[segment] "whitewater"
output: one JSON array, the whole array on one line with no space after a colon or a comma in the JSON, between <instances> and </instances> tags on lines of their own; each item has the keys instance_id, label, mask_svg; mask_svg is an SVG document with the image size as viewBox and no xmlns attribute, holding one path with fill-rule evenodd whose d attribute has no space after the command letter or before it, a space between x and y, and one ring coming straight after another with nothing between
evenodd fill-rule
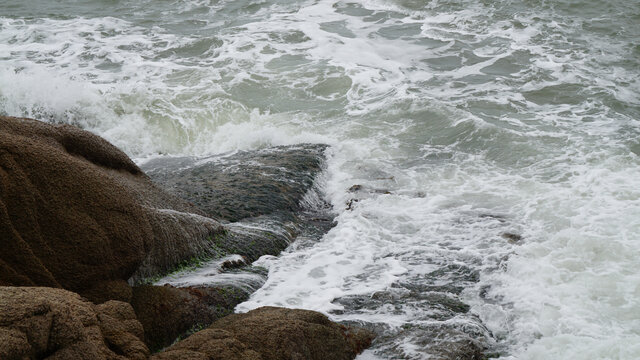
<instances>
[{"instance_id":1,"label":"whitewater","mask_svg":"<svg viewBox=\"0 0 640 360\"><path fill-rule=\"evenodd\" d=\"M317 184L336 217L336 226L318 241L301 238L278 257L266 256L255 263L269 270L267 283L236 311L271 305L318 310L337 321L367 325L382 334L359 359L425 359L442 357L437 336L467 336L485 347L487 356L509 359L640 359L640 97L640 6L636 0L498 0L494 1L448 0L142 0L34 1L0 0L0 114L73 124L104 137L141 164L157 156L199 156L301 143L328 143L326 168Z\"/></svg>"}]
</instances>

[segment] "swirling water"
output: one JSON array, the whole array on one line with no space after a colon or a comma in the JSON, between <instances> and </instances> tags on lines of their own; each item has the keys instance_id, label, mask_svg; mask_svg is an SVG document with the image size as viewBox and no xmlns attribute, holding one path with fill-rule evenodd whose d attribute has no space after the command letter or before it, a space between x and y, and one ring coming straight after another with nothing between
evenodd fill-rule
<instances>
[{"instance_id":1,"label":"swirling water","mask_svg":"<svg viewBox=\"0 0 640 360\"><path fill-rule=\"evenodd\" d=\"M478 340L488 351L509 359L640 359L640 123L640 4L635 0L457 0L269 0L140 0L34 1L0 0L0 114L33 117L53 122L73 123L103 136L139 161L158 154L199 155L309 141L331 144L323 188L337 215L337 226L316 243L302 240L281 256L258 261L270 269L268 283L237 310L242 311L262 305L300 307L324 311L335 320L384 325L380 342L362 358L429 358L439 341L424 339L435 333L405 330L450 325ZM429 294L448 297L456 311L446 311L429 300Z\"/></svg>"}]
</instances>

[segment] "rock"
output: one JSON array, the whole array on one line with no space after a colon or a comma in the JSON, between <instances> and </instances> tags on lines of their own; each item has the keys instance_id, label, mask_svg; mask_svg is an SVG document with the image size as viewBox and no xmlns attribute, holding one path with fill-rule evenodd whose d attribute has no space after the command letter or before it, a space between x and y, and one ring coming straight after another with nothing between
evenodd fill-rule
<instances>
[{"instance_id":1,"label":"rock","mask_svg":"<svg viewBox=\"0 0 640 360\"><path fill-rule=\"evenodd\" d=\"M143 283L146 279L155 277L160 274L165 274L184 264L196 258L221 257L226 254L215 243L226 240L228 231L219 223L215 220L196 214L200 210L194 209L194 213L177 211L159 207L163 206L158 204L159 208L147 208L149 212L148 218L153 231L152 243L148 250L142 263L129 279L129 283L136 284Z\"/></svg>"},{"instance_id":2,"label":"rock","mask_svg":"<svg viewBox=\"0 0 640 360\"><path fill-rule=\"evenodd\" d=\"M483 355L485 349L486 335L487 329L477 323L469 323L464 327L454 323L431 324L427 323L403 328L396 334L389 336L381 336L378 343L378 347L383 349L380 354L390 358L405 358L411 356L411 353L406 353L403 345L395 342L397 338L403 339L403 343L407 341L415 345L426 358L430 358L446 360L481 360L486 359Z\"/></svg>"},{"instance_id":3,"label":"rock","mask_svg":"<svg viewBox=\"0 0 640 360\"><path fill-rule=\"evenodd\" d=\"M349 199L346 203L346 210L354 210L356 207L358 202L364 199L369 198L375 195L389 195L393 193L386 189L373 188L365 185L355 184L350 187L347 191L356 195L356 197ZM379 178L376 180L393 180L395 177L390 177L388 178Z\"/></svg>"},{"instance_id":4,"label":"rock","mask_svg":"<svg viewBox=\"0 0 640 360\"><path fill-rule=\"evenodd\" d=\"M145 329L145 341L152 350L157 350L169 345L178 337L190 333L207 326L219 318L232 313L235 306L248 298L248 294L229 286L225 287L200 288L192 287L177 288L167 285L163 286L141 286L133 288L133 298L131 303L139 320Z\"/></svg>"},{"instance_id":5,"label":"rock","mask_svg":"<svg viewBox=\"0 0 640 360\"><path fill-rule=\"evenodd\" d=\"M394 291L396 289L389 289L392 291L380 291L370 295L355 295L345 296L334 300L333 303L338 304L352 311L368 311L372 312L382 307L386 306L401 309L407 304L419 304L421 308L429 309L429 317L434 320L441 321L446 321L469 311L470 307L461 301L455 295L437 292Z\"/></svg>"},{"instance_id":6,"label":"rock","mask_svg":"<svg viewBox=\"0 0 640 360\"><path fill-rule=\"evenodd\" d=\"M217 321L208 328L195 334L154 356L153 360L186 359L247 359L280 360L327 360L352 359L371 344L374 334L366 330L342 326L329 320L325 315L314 311L271 307L263 307L244 314L234 314Z\"/></svg>"},{"instance_id":7,"label":"rock","mask_svg":"<svg viewBox=\"0 0 640 360\"><path fill-rule=\"evenodd\" d=\"M303 144L292 146L279 146L251 152L244 151L201 158L186 157L174 158L165 157L152 160L141 166L151 178L170 192L196 205L210 217L233 222L248 218L277 213L289 219L302 209L301 204L305 195L311 188L317 175L322 169L326 145L318 144Z\"/></svg>"},{"instance_id":8,"label":"rock","mask_svg":"<svg viewBox=\"0 0 640 360\"><path fill-rule=\"evenodd\" d=\"M479 280L479 272L472 267L459 263L434 263L427 256L420 259L422 264L438 265L438 268L430 272L411 275L381 291L377 291L370 294L343 296L332 301L343 308L332 313L387 313L400 316L409 311L415 311L415 318L399 327L388 326L385 322L363 323L357 324L377 333L375 352L385 358L396 359L412 358L419 354L426 358L449 360L480 360L484 351L493 343L492 335L479 318L470 310L470 306L462 301L461 295L464 289L475 285ZM405 344L412 344L409 349Z\"/></svg>"},{"instance_id":9,"label":"rock","mask_svg":"<svg viewBox=\"0 0 640 360\"><path fill-rule=\"evenodd\" d=\"M0 287L0 358L4 360L31 358L62 359L148 359L149 351L141 339L142 327L135 317L133 310L129 304L117 301L110 301L101 305L95 305L83 299L79 295L66 290L41 287Z\"/></svg>"},{"instance_id":10,"label":"rock","mask_svg":"<svg viewBox=\"0 0 640 360\"><path fill-rule=\"evenodd\" d=\"M28 358L31 352L29 342L25 333L15 329L8 329L0 326L0 359L19 359Z\"/></svg>"},{"instance_id":11,"label":"rock","mask_svg":"<svg viewBox=\"0 0 640 360\"><path fill-rule=\"evenodd\" d=\"M63 287L102 301L106 299L103 295L110 294L118 298L128 295L114 290L112 281L125 281L133 276L137 279L168 271L182 261L206 252L209 240L225 231L215 220L204 217L200 210L155 186L147 176L123 153L100 137L68 125L52 125L33 120L7 117L0 117L0 236L3 240L3 250L0 254L0 285ZM113 289L100 290L100 284Z\"/></svg>"},{"instance_id":12,"label":"rock","mask_svg":"<svg viewBox=\"0 0 640 360\"><path fill-rule=\"evenodd\" d=\"M210 329L219 329L227 331L249 348L259 353L264 360L305 359L311 360L338 359L353 359L359 353L369 346L374 336L371 332L363 329L351 328L340 325L331 321L324 315L315 311L269 307L262 307L243 314L234 314L226 317L212 324Z\"/></svg>"},{"instance_id":13,"label":"rock","mask_svg":"<svg viewBox=\"0 0 640 360\"><path fill-rule=\"evenodd\" d=\"M255 351L250 349L244 344L238 340L229 332L219 329L206 329L192 335L186 339L179 342L163 352L152 357L152 360L174 360L193 359L222 360L262 360L263 358Z\"/></svg>"},{"instance_id":14,"label":"rock","mask_svg":"<svg viewBox=\"0 0 640 360\"><path fill-rule=\"evenodd\" d=\"M226 270L238 268L245 266L249 264L246 257L240 257L242 258L238 259L232 260L234 259L224 261L221 265L222 270Z\"/></svg>"},{"instance_id":15,"label":"rock","mask_svg":"<svg viewBox=\"0 0 640 360\"><path fill-rule=\"evenodd\" d=\"M350 192L355 192L359 191L363 189L363 186L358 184L356 184L352 186L347 190Z\"/></svg>"},{"instance_id":16,"label":"rock","mask_svg":"<svg viewBox=\"0 0 640 360\"><path fill-rule=\"evenodd\" d=\"M117 353L125 355L128 359L138 359L142 360L147 358L149 354L148 347L140 340L144 339L144 331L142 325L137 320L134 312L130 304L113 300L96 306L101 331L107 343L111 349L118 349Z\"/></svg>"},{"instance_id":17,"label":"rock","mask_svg":"<svg viewBox=\"0 0 640 360\"><path fill-rule=\"evenodd\" d=\"M333 225L325 203L311 190L322 165L325 145L305 145L274 148L201 159L170 160L149 171L168 189L185 199L180 198L155 185L125 154L98 136L68 125L52 125L29 119L0 117L0 238L4 242L0 256L0 286L44 286L73 290L99 306L92 305L75 294L49 288L47 294L36 293L24 306L37 307L11 320L0 313L1 359L17 357L88 358L142 358L149 352L139 339L144 338L153 350L169 345L176 337L191 333L232 312L234 306L248 297L247 291L229 286L176 288L139 285L188 263L235 254L244 260L224 263L221 271L238 272L246 270L246 265L264 254L277 255L301 232L308 239L317 239ZM228 356L258 356L241 346L235 336L216 339L234 348ZM2 294L9 313L15 312L16 301L28 296L13 287ZM227 221L241 221L224 226L209 216L218 216ZM195 356L192 349L184 347L176 350ZM124 307L115 300L131 302L133 309ZM306 329L316 326L295 323ZM187 169L180 168L184 162L189 164Z\"/></svg>"},{"instance_id":18,"label":"rock","mask_svg":"<svg viewBox=\"0 0 640 360\"><path fill-rule=\"evenodd\" d=\"M222 220L234 222L226 225L227 232L224 237L218 237L214 242L219 255L239 254L251 262L264 255L277 255L283 250L301 233L308 233L310 237L320 237L334 225L330 207L313 192L315 179L323 168L325 144L302 144L293 146L280 146L254 151L245 151L202 158L188 157L164 157L154 159L142 165L142 169L156 182L166 190L203 209L206 215Z\"/></svg>"},{"instance_id":19,"label":"rock","mask_svg":"<svg viewBox=\"0 0 640 360\"><path fill-rule=\"evenodd\" d=\"M354 210L356 206L356 205L359 201L359 199L352 198L354 199L349 199L346 204L347 205L346 210Z\"/></svg>"},{"instance_id":20,"label":"rock","mask_svg":"<svg viewBox=\"0 0 640 360\"><path fill-rule=\"evenodd\" d=\"M513 244L518 243L522 240L522 236L518 234L510 232L506 232L501 234L502 237L508 240L509 243Z\"/></svg>"},{"instance_id":21,"label":"rock","mask_svg":"<svg viewBox=\"0 0 640 360\"><path fill-rule=\"evenodd\" d=\"M199 158L189 157L163 157L152 160L142 166L145 172L168 191L203 209L207 215L234 222L225 224L226 234L211 239L210 248L215 250L216 258L231 255L239 255L232 258L243 260L223 262L217 271L253 275L247 265L264 255L277 255L284 249L301 233L305 239L318 239L333 226L331 214L314 191L314 182L323 165L325 145L304 144ZM153 349L158 349L171 343L176 338L208 324L224 315L230 314L237 303L247 298L250 290L255 290L255 276L227 276L229 286L223 288L228 299L221 301L217 292L222 288L209 289L189 286L191 273L186 270L184 283L177 274L171 283L188 288L157 287L141 287L134 289L134 299L132 303L145 329L148 344ZM203 271L195 277L211 276ZM205 256L203 263L210 263Z\"/></svg>"}]
</instances>

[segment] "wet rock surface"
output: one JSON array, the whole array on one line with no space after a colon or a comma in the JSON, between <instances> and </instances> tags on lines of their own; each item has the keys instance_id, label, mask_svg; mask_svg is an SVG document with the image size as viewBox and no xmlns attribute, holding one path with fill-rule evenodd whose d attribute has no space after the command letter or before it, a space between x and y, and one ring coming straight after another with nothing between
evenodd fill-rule
<instances>
[{"instance_id":1,"label":"wet rock surface","mask_svg":"<svg viewBox=\"0 0 640 360\"><path fill-rule=\"evenodd\" d=\"M97 304L101 304L110 300L116 300L126 302L130 302L132 298L132 289L126 281L122 280L109 280L96 283L93 287L89 287L88 289L83 291L83 296L92 302Z\"/></svg>"},{"instance_id":2,"label":"wet rock surface","mask_svg":"<svg viewBox=\"0 0 640 360\"><path fill-rule=\"evenodd\" d=\"M231 312L237 303L244 301L267 280L265 272L247 265L264 255L277 255L298 237L317 240L333 226L333 217L328 206L319 196L315 181L323 166L325 145L304 144L199 158L177 158L165 157L152 160L141 167L166 190L203 209L207 216L219 217L226 222L224 233L209 239L208 248L199 259L185 263L182 269L164 278L155 281L156 285L170 284L177 287L134 287L134 306L147 330L147 340L153 349L168 345L175 338ZM238 295L230 302L219 301L215 294L220 289L226 289ZM187 304L188 312L199 316L181 314L174 304ZM204 296L193 296L193 291L204 292ZM144 304L136 299L144 299Z\"/></svg>"},{"instance_id":3,"label":"wet rock surface","mask_svg":"<svg viewBox=\"0 0 640 360\"><path fill-rule=\"evenodd\" d=\"M131 303L139 320L145 329L145 341L152 350L158 350L171 344L176 338L185 336L207 326L216 320L232 313L235 305L247 299L249 294L231 286L209 287L187 287L179 288L168 286L139 286L133 288L133 297Z\"/></svg>"},{"instance_id":4,"label":"wet rock surface","mask_svg":"<svg viewBox=\"0 0 640 360\"><path fill-rule=\"evenodd\" d=\"M156 281L156 285L169 284L187 289L197 288L201 291L214 292L220 287L233 290L241 296L231 303L211 301L203 306L181 289L154 288L152 297L144 296L146 300L153 298L164 306L147 304L134 307L142 309L156 309L141 312L141 322L148 328L147 339L154 349L166 345L178 335L182 336L192 328L207 325L224 314L231 313L234 306L245 299L266 281L266 274L247 265L264 255L277 255L299 237L317 240L333 226L333 216L328 205L320 198L314 182L323 168L325 145L311 144L277 147L249 152L240 152L202 158L177 158L165 157L152 160L141 167L166 190L203 209L206 215L216 217L226 221L224 233L209 240L208 252L202 252L201 264L197 268L182 270L170 276ZM201 315L197 317L185 316L160 316L168 308L174 308L169 304L184 302L196 307L190 311ZM151 288L141 287L133 292L149 292ZM216 261L229 258L234 260Z\"/></svg>"},{"instance_id":5,"label":"wet rock surface","mask_svg":"<svg viewBox=\"0 0 640 360\"><path fill-rule=\"evenodd\" d=\"M61 289L38 287L0 287L0 358L4 360L23 359L78 359L103 360L148 359L151 353L142 339L147 337L130 304L112 300L98 305L88 302L77 294ZM344 326L331 321L324 315L313 311L270 307L264 307L242 314L236 314L223 317L204 330L194 329L193 334L152 356L151 359L217 359L224 360L243 359L247 360L352 359L370 344L374 336L372 332L362 329ZM156 310L150 313L137 315L144 322L150 316L162 317L171 316L206 316L211 313L204 309L194 312L191 303L194 298L206 299L198 304L230 302L238 300L235 295L226 295L218 289L183 289L147 286L134 290L134 308L137 296L142 296L147 302L159 297L161 301L144 308ZM175 299L174 303L165 302L169 298ZM172 326L176 321L170 321L167 325ZM214 316L227 315L223 313Z\"/></svg>"},{"instance_id":6,"label":"wet rock surface","mask_svg":"<svg viewBox=\"0 0 640 360\"><path fill-rule=\"evenodd\" d=\"M151 360L182 360L186 359L191 360L263 360L262 356L255 351L250 349L243 343L234 337L230 332L219 329L206 329L192 335L186 339L181 341L162 352L153 356Z\"/></svg>"},{"instance_id":7,"label":"wet rock surface","mask_svg":"<svg viewBox=\"0 0 640 360\"><path fill-rule=\"evenodd\" d=\"M445 210L447 215L431 223L430 219L419 229L410 246L404 247L389 246L380 258L391 258L398 261L403 272L383 289L365 294L339 297L332 302L339 308L329 312L339 319L346 319L348 323L364 327L376 333L376 339L368 351L386 359L454 359L473 360L499 356L504 350L499 339L483 324L475 306L491 303L491 288L483 282L480 275L489 269L503 269L507 258L504 253L495 253L493 248L485 245L491 243L512 247L527 239L517 235L521 233L520 225L506 214L488 214L483 210L470 210L464 213L450 213ZM344 280L355 282L366 281L371 278L366 274L359 274ZM350 191L363 196L375 196L364 192L363 187L357 186ZM505 239L515 238L517 242L513 244ZM447 229L444 235L439 234L442 228ZM360 319L357 323L349 319Z\"/></svg>"},{"instance_id":8,"label":"wet rock surface","mask_svg":"<svg viewBox=\"0 0 640 360\"><path fill-rule=\"evenodd\" d=\"M379 346L387 349L381 354L386 354L391 358L416 358L395 343L395 339L399 337L419 346L421 350L421 357L425 357L446 360L485 360L483 355L485 348L482 340L486 335L486 330L478 321L474 324L462 319L446 323L426 324L420 324L404 327L378 339Z\"/></svg>"},{"instance_id":9,"label":"wet rock surface","mask_svg":"<svg viewBox=\"0 0 640 360\"><path fill-rule=\"evenodd\" d=\"M270 307L262 307L244 314L234 314L217 321L207 329L193 335L156 356L157 359L178 359L183 353L185 357L197 358L194 353L205 355L201 358L220 359L224 358L216 356L223 342L236 351L227 358L232 359L241 359L238 354L243 353L249 359L278 360L294 360L301 359L316 360L336 359L352 359L370 344L374 335L366 330L343 326L332 322L324 315L313 311Z\"/></svg>"}]
</instances>

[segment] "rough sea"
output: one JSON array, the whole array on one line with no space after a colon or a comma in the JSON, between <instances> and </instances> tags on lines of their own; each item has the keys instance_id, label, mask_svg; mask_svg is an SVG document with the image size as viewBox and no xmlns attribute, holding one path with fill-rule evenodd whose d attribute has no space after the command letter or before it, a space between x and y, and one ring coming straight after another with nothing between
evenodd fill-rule
<instances>
[{"instance_id":1,"label":"rough sea","mask_svg":"<svg viewBox=\"0 0 640 360\"><path fill-rule=\"evenodd\" d=\"M140 163L157 156L213 154L308 142L329 144L327 166L318 184L335 212L337 225L319 241L299 241L278 257L262 257L257 264L270 270L267 283L236 311L271 305L318 310L338 321L363 324L380 332L377 343L357 359L439 359L451 338L474 341L501 359L640 359L640 3L636 0L157 0L0 0L0 114L73 124L103 136Z\"/></svg>"}]
</instances>

